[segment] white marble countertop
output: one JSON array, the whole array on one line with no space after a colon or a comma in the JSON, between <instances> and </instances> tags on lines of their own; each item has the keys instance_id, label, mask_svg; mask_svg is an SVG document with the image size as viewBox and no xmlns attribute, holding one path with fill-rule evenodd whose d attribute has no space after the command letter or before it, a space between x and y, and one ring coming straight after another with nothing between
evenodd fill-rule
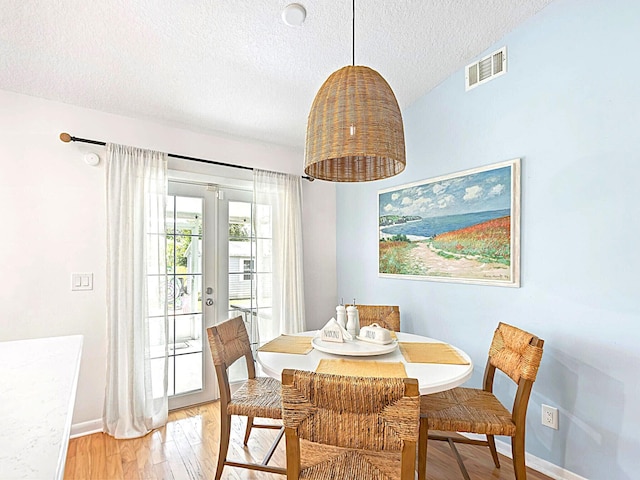
<instances>
[{"instance_id":1,"label":"white marble countertop","mask_svg":"<svg viewBox=\"0 0 640 480\"><path fill-rule=\"evenodd\" d=\"M5 479L63 479L80 363L83 339L81 335L0 342L0 478Z\"/></svg>"}]
</instances>

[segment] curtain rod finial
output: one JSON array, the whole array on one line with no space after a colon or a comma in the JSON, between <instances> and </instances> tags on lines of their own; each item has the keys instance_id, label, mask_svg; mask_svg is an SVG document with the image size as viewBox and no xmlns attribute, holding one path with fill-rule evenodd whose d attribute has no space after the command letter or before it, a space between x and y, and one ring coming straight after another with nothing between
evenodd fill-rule
<instances>
[{"instance_id":1,"label":"curtain rod finial","mask_svg":"<svg viewBox=\"0 0 640 480\"><path fill-rule=\"evenodd\" d=\"M62 132L59 137L61 141L66 142L64 143L69 143L72 139L71 135L68 134L68 133Z\"/></svg>"}]
</instances>

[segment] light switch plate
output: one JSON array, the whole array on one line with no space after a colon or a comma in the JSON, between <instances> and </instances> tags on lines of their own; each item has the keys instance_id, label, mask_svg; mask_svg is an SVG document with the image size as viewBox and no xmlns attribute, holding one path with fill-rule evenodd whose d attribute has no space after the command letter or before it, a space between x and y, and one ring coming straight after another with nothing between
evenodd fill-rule
<instances>
[{"instance_id":1,"label":"light switch plate","mask_svg":"<svg viewBox=\"0 0 640 480\"><path fill-rule=\"evenodd\" d=\"M93 288L93 273L72 273L71 284L71 291L92 290Z\"/></svg>"}]
</instances>

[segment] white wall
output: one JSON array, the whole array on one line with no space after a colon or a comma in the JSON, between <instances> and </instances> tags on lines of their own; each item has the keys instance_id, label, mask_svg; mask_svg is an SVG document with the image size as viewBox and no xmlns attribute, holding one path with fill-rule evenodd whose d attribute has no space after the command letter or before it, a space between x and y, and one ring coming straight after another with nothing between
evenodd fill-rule
<instances>
[{"instance_id":1,"label":"white wall","mask_svg":"<svg viewBox=\"0 0 640 480\"><path fill-rule=\"evenodd\" d=\"M104 174L104 147L77 143L65 144L57 138L63 131L80 137L112 142L294 174L303 174L303 151L221 136L199 134L150 122L80 108L26 96L0 91L0 341L77 334L85 335L84 348L73 423L77 425L99 419L102 413L106 366L106 337L105 308L106 242ZM305 280L307 322L310 327L321 325L330 313L336 294L335 247L335 187L329 183L303 181L304 218ZM93 272L95 288L91 291L71 292L71 272ZM83 161L83 153L90 151L100 154L103 160L98 167L87 166ZM212 170L207 164L188 163L188 167L201 174ZM170 160L170 168L184 169L186 163ZM227 169L229 177L238 175L239 170Z\"/></svg>"},{"instance_id":2,"label":"white wall","mask_svg":"<svg viewBox=\"0 0 640 480\"><path fill-rule=\"evenodd\" d=\"M637 405L640 397L640 302L638 272L640 268L640 213L637 182L640 175L640 69L637 52L640 39L640 2L633 0L557 0L532 19L487 50L486 54L507 45L509 73L466 93L463 68L403 113L407 140L407 170L397 177L367 185L339 185L337 191L338 225L338 295L362 301L400 304L402 329L455 343L472 355L476 367L471 384L479 387L493 330L500 320L520 326L546 339L545 351L528 412L527 450L539 458L593 480L638 478L640 467L640 409ZM377 190L511 159L522 156L522 285L520 289L377 278ZM541 402L560 409L560 428L557 432L541 425ZM512 389L507 381L496 383L500 397L507 402Z\"/></svg>"}]
</instances>

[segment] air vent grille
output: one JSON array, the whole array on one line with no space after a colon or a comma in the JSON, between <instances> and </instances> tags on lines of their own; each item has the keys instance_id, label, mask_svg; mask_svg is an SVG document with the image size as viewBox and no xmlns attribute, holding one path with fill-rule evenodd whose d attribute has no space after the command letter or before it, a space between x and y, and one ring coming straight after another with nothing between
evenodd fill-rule
<instances>
[{"instance_id":1,"label":"air vent grille","mask_svg":"<svg viewBox=\"0 0 640 480\"><path fill-rule=\"evenodd\" d=\"M466 90L469 90L494 78L505 73L506 73L506 47L504 47L499 50L466 67L466 73L465 77L466 83Z\"/></svg>"}]
</instances>

